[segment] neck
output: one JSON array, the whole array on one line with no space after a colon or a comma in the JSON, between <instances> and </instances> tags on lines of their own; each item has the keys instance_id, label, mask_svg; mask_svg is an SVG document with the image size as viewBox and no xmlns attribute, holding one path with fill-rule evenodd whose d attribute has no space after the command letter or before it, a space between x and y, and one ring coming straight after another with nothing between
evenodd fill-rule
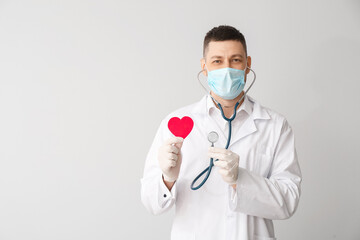
<instances>
[{"instance_id":1,"label":"neck","mask_svg":"<svg viewBox=\"0 0 360 240\"><path fill-rule=\"evenodd\" d=\"M239 96L238 96L234 99L229 100L223 99L215 94L211 91L210 93L213 98L218 102L220 103L223 109L224 113L224 115L228 118L229 118L233 115L234 111L234 108L236 104L244 94L244 92L241 92ZM235 111L241 106L244 100L244 98L243 98ZM218 105L215 103L214 103L218 109L219 109Z\"/></svg>"}]
</instances>

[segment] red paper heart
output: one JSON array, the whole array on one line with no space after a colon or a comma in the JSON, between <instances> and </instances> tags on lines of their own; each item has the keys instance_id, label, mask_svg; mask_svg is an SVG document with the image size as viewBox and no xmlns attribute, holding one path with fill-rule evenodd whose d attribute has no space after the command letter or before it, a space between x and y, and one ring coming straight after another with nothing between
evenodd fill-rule
<instances>
[{"instance_id":1,"label":"red paper heart","mask_svg":"<svg viewBox=\"0 0 360 240\"><path fill-rule=\"evenodd\" d=\"M192 130L194 123L193 121L190 117L186 116L185 116L181 119L177 118L179 117L174 117L169 120L168 125L169 130L176 136L179 137L186 138Z\"/></svg>"}]
</instances>

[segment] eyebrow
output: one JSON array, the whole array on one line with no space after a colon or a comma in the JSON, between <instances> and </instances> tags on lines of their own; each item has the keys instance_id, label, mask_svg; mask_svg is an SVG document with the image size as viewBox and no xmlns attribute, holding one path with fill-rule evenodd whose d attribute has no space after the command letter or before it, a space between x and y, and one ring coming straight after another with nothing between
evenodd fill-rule
<instances>
[{"instance_id":1,"label":"eyebrow","mask_svg":"<svg viewBox=\"0 0 360 240\"><path fill-rule=\"evenodd\" d=\"M235 54L231 56L231 58L238 57L243 58L245 57L241 54ZM223 58L223 56L213 56L209 59L219 58Z\"/></svg>"},{"instance_id":2,"label":"eyebrow","mask_svg":"<svg viewBox=\"0 0 360 240\"><path fill-rule=\"evenodd\" d=\"M241 54L235 54L231 56L231 58L235 57L239 57L243 58L245 57Z\"/></svg>"},{"instance_id":3,"label":"eyebrow","mask_svg":"<svg viewBox=\"0 0 360 240\"><path fill-rule=\"evenodd\" d=\"M209 59L218 58L222 58L222 56L213 56Z\"/></svg>"}]
</instances>

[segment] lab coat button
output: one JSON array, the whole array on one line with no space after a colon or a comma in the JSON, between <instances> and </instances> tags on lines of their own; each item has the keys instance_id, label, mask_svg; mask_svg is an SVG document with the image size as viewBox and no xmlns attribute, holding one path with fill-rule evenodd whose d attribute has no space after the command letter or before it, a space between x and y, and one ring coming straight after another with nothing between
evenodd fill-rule
<instances>
[{"instance_id":1,"label":"lab coat button","mask_svg":"<svg viewBox=\"0 0 360 240\"><path fill-rule=\"evenodd\" d=\"M162 196L165 198L168 196L165 194Z\"/></svg>"}]
</instances>

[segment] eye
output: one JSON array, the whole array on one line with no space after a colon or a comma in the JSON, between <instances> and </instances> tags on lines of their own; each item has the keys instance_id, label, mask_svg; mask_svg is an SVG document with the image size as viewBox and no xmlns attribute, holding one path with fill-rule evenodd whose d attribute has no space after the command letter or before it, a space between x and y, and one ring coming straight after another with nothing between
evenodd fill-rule
<instances>
[{"instance_id":1,"label":"eye","mask_svg":"<svg viewBox=\"0 0 360 240\"><path fill-rule=\"evenodd\" d=\"M232 60L234 61L232 62L238 62L236 63L241 62L241 59L236 58Z\"/></svg>"},{"instance_id":2,"label":"eye","mask_svg":"<svg viewBox=\"0 0 360 240\"><path fill-rule=\"evenodd\" d=\"M211 63L213 63L217 64L221 62L220 60L215 60Z\"/></svg>"}]
</instances>

